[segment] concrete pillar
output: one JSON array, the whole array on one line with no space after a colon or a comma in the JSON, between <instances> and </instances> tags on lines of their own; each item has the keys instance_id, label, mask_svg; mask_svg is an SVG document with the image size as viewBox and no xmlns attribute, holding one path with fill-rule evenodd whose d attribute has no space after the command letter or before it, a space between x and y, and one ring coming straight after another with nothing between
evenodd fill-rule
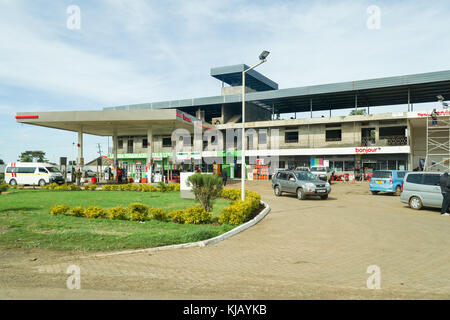
<instances>
[{"instance_id":1,"label":"concrete pillar","mask_svg":"<svg viewBox=\"0 0 450 320\"><path fill-rule=\"evenodd\" d=\"M113 132L113 154L113 173L115 179L117 176L118 158L118 139L117 132L115 129Z\"/></svg>"},{"instance_id":2,"label":"concrete pillar","mask_svg":"<svg viewBox=\"0 0 450 320\"><path fill-rule=\"evenodd\" d=\"M84 165L83 152L83 135L82 128L80 128L80 129L78 132L78 145L77 143L78 149L78 155L77 160L78 164L78 168L80 171L83 165Z\"/></svg>"},{"instance_id":3,"label":"concrete pillar","mask_svg":"<svg viewBox=\"0 0 450 320\"><path fill-rule=\"evenodd\" d=\"M146 169L147 179L147 183L151 183L152 181L152 171L153 159L152 161L153 139L152 127L150 124L147 130L147 154Z\"/></svg>"}]
</instances>

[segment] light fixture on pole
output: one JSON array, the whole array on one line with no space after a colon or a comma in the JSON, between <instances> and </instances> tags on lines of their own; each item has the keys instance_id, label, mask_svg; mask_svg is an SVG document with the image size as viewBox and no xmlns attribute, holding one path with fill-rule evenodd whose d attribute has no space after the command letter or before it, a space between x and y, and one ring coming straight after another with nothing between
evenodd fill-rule
<instances>
[{"instance_id":1,"label":"light fixture on pole","mask_svg":"<svg viewBox=\"0 0 450 320\"><path fill-rule=\"evenodd\" d=\"M264 50L259 56L260 62L252 67L247 69L242 72L242 123L241 142L242 140L241 147L241 200L244 201L245 199L245 76L247 72L255 68L265 62L266 62L266 59L270 52Z\"/></svg>"},{"instance_id":2,"label":"light fixture on pole","mask_svg":"<svg viewBox=\"0 0 450 320\"><path fill-rule=\"evenodd\" d=\"M444 97L442 95L438 95L437 98L439 102L441 102L444 108L447 109L449 105L448 104L448 103L444 101Z\"/></svg>"}]
</instances>

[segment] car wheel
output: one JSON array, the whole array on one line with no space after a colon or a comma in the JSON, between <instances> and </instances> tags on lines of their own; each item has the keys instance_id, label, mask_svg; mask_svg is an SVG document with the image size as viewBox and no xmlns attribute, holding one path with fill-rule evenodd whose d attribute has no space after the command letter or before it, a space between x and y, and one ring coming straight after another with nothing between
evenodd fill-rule
<instances>
[{"instance_id":1,"label":"car wheel","mask_svg":"<svg viewBox=\"0 0 450 320\"><path fill-rule=\"evenodd\" d=\"M305 193L302 188L298 188L297 191L297 198L300 200L304 200L306 196Z\"/></svg>"},{"instance_id":2,"label":"car wheel","mask_svg":"<svg viewBox=\"0 0 450 320\"><path fill-rule=\"evenodd\" d=\"M328 194L326 195L324 195L320 197L322 199L320 200L324 200L328 199Z\"/></svg>"},{"instance_id":3,"label":"car wheel","mask_svg":"<svg viewBox=\"0 0 450 320\"><path fill-rule=\"evenodd\" d=\"M397 186L395 190L395 191L394 195L399 196L401 195L401 187L399 186Z\"/></svg>"},{"instance_id":4,"label":"car wheel","mask_svg":"<svg viewBox=\"0 0 450 320\"><path fill-rule=\"evenodd\" d=\"M11 179L9 183L12 187L13 186L17 185L17 183L15 179Z\"/></svg>"},{"instance_id":5,"label":"car wheel","mask_svg":"<svg viewBox=\"0 0 450 320\"><path fill-rule=\"evenodd\" d=\"M379 193L379 191L371 191L372 195L375 195Z\"/></svg>"},{"instance_id":6,"label":"car wheel","mask_svg":"<svg viewBox=\"0 0 450 320\"><path fill-rule=\"evenodd\" d=\"M409 200L409 204L410 208L417 210L419 210L421 209L423 205L421 199L418 197L414 196Z\"/></svg>"},{"instance_id":7,"label":"car wheel","mask_svg":"<svg viewBox=\"0 0 450 320\"><path fill-rule=\"evenodd\" d=\"M38 185L41 187L45 186L46 184L45 180L41 179L40 181L39 179Z\"/></svg>"},{"instance_id":8,"label":"car wheel","mask_svg":"<svg viewBox=\"0 0 450 320\"><path fill-rule=\"evenodd\" d=\"M279 186L275 186L274 191L275 196L281 196L282 194L282 192Z\"/></svg>"}]
</instances>

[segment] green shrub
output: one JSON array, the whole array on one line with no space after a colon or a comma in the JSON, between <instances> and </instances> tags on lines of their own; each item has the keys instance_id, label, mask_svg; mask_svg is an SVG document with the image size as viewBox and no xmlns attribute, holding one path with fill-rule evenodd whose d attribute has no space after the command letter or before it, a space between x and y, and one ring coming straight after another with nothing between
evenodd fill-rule
<instances>
[{"instance_id":1,"label":"green shrub","mask_svg":"<svg viewBox=\"0 0 450 320\"><path fill-rule=\"evenodd\" d=\"M155 185L147 184L140 184L139 186L141 191L144 192L154 192L158 191L157 187L153 186Z\"/></svg>"},{"instance_id":2,"label":"green shrub","mask_svg":"<svg viewBox=\"0 0 450 320\"><path fill-rule=\"evenodd\" d=\"M81 206L76 206L71 208L70 209L70 214L73 216L77 217L81 217L85 216L83 207Z\"/></svg>"},{"instance_id":3,"label":"green shrub","mask_svg":"<svg viewBox=\"0 0 450 320\"><path fill-rule=\"evenodd\" d=\"M176 223L184 224L185 223L184 210L179 209L175 209L175 210L170 211L167 216L168 216L168 219L173 222Z\"/></svg>"},{"instance_id":4,"label":"green shrub","mask_svg":"<svg viewBox=\"0 0 450 320\"><path fill-rule=\"evenodd\" d=\"M96 190L98 187L98 185L94 184L90 184L92 185L86 185L84 188L85 190L92 191Z\"/></svg>"},{"instance_id":5,"label":"green shrub","mask_svg":"<svg viewBox=\"0 0 450 320\"><path fill-rule=\"evenodd\" d=\"M138 221L143 221L148 220L148 215L149 207L143 204L139 203L131 203L129 206L128 210L131 220Z\"/></svg>"},{"instance_id":6,"label":"green shrub","mask_svg":"<svg viewBox=\"0 0 450 320\"><path fill-rule=\"evenodd\" d=\"M168 216L166 211L165 211L161 208L150 208L149 211L150 219L160 221L164 221L162 222L168 221Z\"/></svg>"},{"instance_id":7,"label":"green shrub","mask_svg":"<svg viewBox=\"0 0 450 320\"><path fill-rule=\"evenodd\" d=\"M211 212L207 212L203 207L199 206L193 206L195 207L187 208L184 212L184 219L185 223L190 224L197 224L208 223L212 220L212 216Z\"/></svg>"},{"instance_id":8,"label":"green shrub","mask_svg":"<svg viewBox=\"0 0 450 320\"><path fill-rule=\"evenodd\" d=\"M213 200L219 197L222 193L222 179L218 175L212 174L204 174L196 173L196 174L189 176L187 180L188 185L192 186L192 190L195 195L196 199L200 202L203 207L205 211L211 211L213 207Z\"/></svg>"},{"instance_id":9,"label":"green shrub","mask_svg":"<svg viewBox=\"0 0 450 320\"><path fill-rule=\"evenodd\" d=\"M180 191L180 184L178 183L172 183L168 185L168 191Z\"/></svg>"},{"instance_id":10,"label":"green shrub","mask_svg":"<svg viewBox=\"0 0 450 320\"><path fill-rule=\"evenodd\" d=\"M57 183L50 183L52 184L48 184L41 187L41 189L54 190L55 190L55 188L59 186Z\"/></svg>"},{"instance_id":11,"label":"green shrub","mask_svg":"<svg viewBox=\"0 0 450 320\"><path fill-rule=\"evenodd\" d=\"M109 217L110 219L117 220L127 220L127 209L122 207L123 206L118 206L120 207L110 208L108 209Z\"/></svg>"},{"instance_id":12,"label":"green shrub","mask_svg":"<svg viewBox=\"0 0 450 320\"><path fill-rule=\"evenodd\" d=\"M157 185L157 190L160 192L165 192L169 191L169 185L161 181Z\"/></svg>"},{"instance_id":13,"label":"green shrub","mask_svg":"<svg viewBox=\"0 0 450 320\"><path fill-rule=\"evenodd\" d=\"M85 217L90 218L98 218L105 217L106 215L106 211L100 207L98 206L91 206L93 205L89 206L84 210L84 213Z\"/></svg>"},{"instance_id":14,"label":"green shrub","mask_svg":"<svg viewBox=\"0 0 450 320\"><path fill-rule=\"evenodd\" d=\"M3 191L4 192L8 190L8 185L3 183L4 184L0 184L0 195Z\"/></svg>"},{"instance_id":15,"label":"green shrub","mask_svg":"<svg viewBox=\"0 0 450 320\"><path fill-rule=\"evenodd\" d=\"M259 208L260 202L260 195L255 192L250 191L246 190L246 196L245 201L238 200L234 202L226 208L222 210L222 213L219 217L219 223L223 223L233 225L238 225L243 223L247 221L249 216L255 212ZM236 196L233 192L227 195L232 197Z\"/></svg>"},{"instance_id":16,"label":"green shrub","mask_svg":"<svg viewBox=\"0 0 450 320\"><path fill-rule=\"evenodd\" d=\"M61 204L63 205L53 205L50 210L50 215L62 215L66 214L69 209L69 206L65 204Z\"/></svg>"}]
</instances>

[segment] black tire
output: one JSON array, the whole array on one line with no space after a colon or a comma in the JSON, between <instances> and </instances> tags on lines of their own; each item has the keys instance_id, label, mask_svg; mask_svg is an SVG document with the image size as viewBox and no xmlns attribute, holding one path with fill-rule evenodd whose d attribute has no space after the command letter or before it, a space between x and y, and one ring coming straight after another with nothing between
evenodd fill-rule
<instances>
[{"instance_id":1,"label":"black tire","mask_svg":"<svg viewBox=\"0 0 450 320\"><path fill-rule=\"evenodd\" d=\"M280 187L278 185L274 187L274 192L275 196L280 197L278 196L282 196L282 192Z\"/></svg>"},{"instance_id":2,"label":"black tire","mask_svg":"<svg viewBox=\"0 0 450 320\"><path fill-rule=\"evenodd\" d=\"M394 193L395 196L400 196L401 194L401 187L399 186L397 186Z\"/></svg>"},{"instance_id":3,"label":"black tire","mask_svg":"<svg viewBox=\"0 0 450 320\"><path fill-rule=\"evenodd\" d=\"M46 185L46 183L44 179L40 179L42 180L39 180L38 184L41 188L42 187Z\"/></svg>"},{"instance_id":4,"label":"black tire","mask_svg":"<svg viewBox=\"0 0 450 320\"><path fill-rule=\"evenodd\" d=\"M9 182L10 186L13 186L17 185L17 181L15 179L11 179Z\"/></svg>"},{"instance_id":5,"label":"black tire","mask_svg":"<svg viewBox=\"0 0 450 320\"><path fill-rule=\"evenodd\" d=\"M422 209L423 205L421 199L419 197L415 196L414 196L410 198L409 203L410 208L415 209L413 210L418 210Z\"/></svg>"},{"instance_id":6,"label":"black tire","mask_svg":"<svg viewBox=\"0 0 450 320\"><path fill-rule=\"evenodd\" d=\"M328 194L326 195L320 196L321 200L325 200L328 199Z\"/></svg>"},{"instance_id":7,"label":"black tire","mask_svg":"<svg viewBox=\"0 0 450 320\"><path fill-rule=\"evenodd\" d=\"M380 191L371 191L372 195L377 195L379 192Z\"/></svg>"},{"instance_id":8,"label":"black tire","mask_svg":"<svg viewBox=\"0 0 450 320\"><path fill-rule=\"evenodd\" d=\"M302 188L298 188L296 194L297 192L297 198L300 200L304 200L306 197L305 193Z\"/></svg>"}]
</instances>

